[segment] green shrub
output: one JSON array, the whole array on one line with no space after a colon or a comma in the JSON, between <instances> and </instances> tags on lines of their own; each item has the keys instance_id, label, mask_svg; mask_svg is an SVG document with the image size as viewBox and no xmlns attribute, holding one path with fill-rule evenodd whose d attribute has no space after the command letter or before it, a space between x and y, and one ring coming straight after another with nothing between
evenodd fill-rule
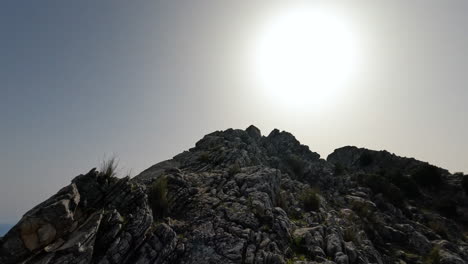
<instances>
[{"instance_id":1,"label":"green shrub","mask_svg":"<svg viewBox=\"0 0 468 264\"><path fill-rule=\"evenodd\" d=\"M305 263L307 261L307 257L306 257L305 253L308 253L304 250L302 250L303 253L301 253L293 252L293 257L291 258L286 260L286 264L291 264L298 263Z\"/></svg>"},{"instance_id":2,"label":"green shrub","mask_svg":"<svg viewBox=\"0 0 468 264\"><path fill-rule=\"evenodd\" d=\"M468 195L468 175L464 175L462 179L462 187L466 195Z\"/></svg>"},{"instance_id":3,"label":"green shrub","mask_svg":"<svg viewBox=\"0 0 468 264\"><path fill-rule=\"evenodd\" d=\"M358 182L363 185L369 187L372 191L379 189L381 184L385 181L385 178L382 177L378 175L372 174L361 174L359 175L358 176Z\"/></svg>"},{"instance_id":4,"label":"green shrub","mask_svg":"<svg viewBox=\"0 0 468 264\"><path fill-rule=\"evenodd\" d=\"M104 160L101 164L99 170L99 174L100 176L109 177L115 177L117 173L118 162L115 157L112 157L107 160Z\"/></svg>"},{"instance_id":5,"label":"green shrub","mask_svg":"<svg viewBox=\"0 0 468 264\"><path fill-rule=\"evenodd\" d=\"M448 198L444 198L440 200L437 200L435 206L437 211L442 215L448 218L454 218L458 216L457 208L456 203L452 200Z\"/></svg>"},{"instance_id":6,"label":"green shrub","mask_svg":"<svg viewBox=\"0 0 468 264\"><path fill-rule=\"evenodd\" d=\"M305 163L301 158L296 155L290 155L286 160L286 162L289 167L296 176L301 177L304 175L305 169Z\"/></svg>"},{"instance_id":7,"label":"green shrub","mask_svg":"<svg viewBox=\"0 0 468 264\"><path fill-rule=\"evenodd\" d=\"M337 175L341 175L346 171L344 166L340 163L336 163L334 169L334 175L339 176Z\"/></svg>"},{"instance_id":8,"label":"green shrub","mask_svg":"<svg viewBox=\"0 0 468 264\"><path fill-rule=\"evenodd\" d=\"M359 244L357 240L357 232L354 227L348 227L344 229L343 234L343 240L346 242L353 242L357 245Z\"/></svg>"},{"instance_id":9,"label":"green shrub","mask_svg":"<svg viewBox=\"0 0 468 264\"><path fill-rule=\"evenodd\" d=\"M383 193L384 197L388 199L387 200L395 206L399 207L401 208L404 204L405 199L399 188L392 184L389 184L386 188Z\"/></svg>"},{"instance_id":10,"label":"green shrub","mask_svg":"<svg viewBox=\"0 0 468 264\"><path fill-rule=\"evenodd\" d=\"M303 237L301 237L297 236L299 237L294 237L293 240L293 246L297 248L298 248L302 247L303 241Z\"/></svg>"},{"instance_id":11,"label":"green shrub","mask_svg":"<svg viewBox=\"0 0 468 264\"><path fill-rule=\"evenodd\" d=\"M293 237L290 244L290 247L292 255L290 261L289 259L287 263L295 263L295 261L305 261L306 259L307 250L304 246L304 238L299 236L297 237Z\"/></svg>"},{"instance_id":12,"label":"green shrub","mask_svg":"<svg viewBox=\"0 0 468 264\"><path fill-rule=\"evenodd\" d=\"M280 189L275 197L275 206L284 209L286 212L287 208L287 201L286 193Z\"/></svg>"},{"instance_id":13,"label":"green shrub","mask_svg":"<svg viewBox=\"0 0 468 264\"><path fill-rule=\"evenodd\" d=\"M368 203L357 201L353 201L351 204L351 209L361 218L372 218L373 214L373 211L371 207Z\"/></svg>"},{"instance_id":14,"label":"green shrub","mask_svg":"<svg viewBox=\"0 0 468 264\"><path fill-rule=\"evenodd\" d=\"M431 221L429 222L428 222L427 226L431 229L437 234L441 236L442 238L447 239L448 239L448 233L447 229L443 223L435 221Z\"/></svg>"},{"instance_id":15,"label":"green shrub","mask_svg":"<svg viewBox=\"0 0 468 264\"><path fill-rule=\"evenodd\" d=\"M198 159L200 162L207 163L210 161L209 153L205 151L204 151L199 155Z\"/></svg>"},{"instance_id":16,"label":"green shrub","mask_svg":"<svg viewBox=\"0 0 468 264\"><path fill-rule=\"evenodd\" d=\"M167 184L167 177L161 176L153 183L149 189L148 198L153 214L153 219L162 219L166 215L168 208L168 202L167 195L168 191Z\"/></svg>"},{"instance_id":17,"label":"green shrub","mask_svg":"<svg viewBox=\"0 0 468 264\"><path fill-rule=\"evenodd\" d=\"M371 153L372 152L366 151L362 153L359 159L359 163L361 167L365 167L371 165L374 161L374 159Z\"/></svg>"},{"instance_id":18,"label":"green shrub","mask_svg":"<svg viewBox=\"0 0 468 264\"><path fill-rule=\"evenodd\" d=\"M420 191L416 183L413 178L404 175L399 172L394 172L392 173L388 173L385 177L389 179L391 183L392 183L398 187L407 197L414 198L420 196Z\"/></svg>"},{"instance_id":19,"label":"green shrub","mask_svg":"<svg viewBox=\"0 0 468 264\"><path fill-rule=\"evenodd\" d=\"M318 211L320 207L320 199L318 195L318 191L316 189L312 188L307 188L309 189L304 190L299 197L299 199L303 204L304 210L307 211Z\"/></svg>"},{"instance_id":20,"label":"green shrub","mask_svg":"<svg viewBox=\"0 0 468 264\"><path fill-rule=\"evenodd\" d=\"M241 169L239 165L237 164L233 164L235 165L230 166L228 170L228 172L229 176L233 176L238 173L241 172Z\"/></svg>"},{"instance_id":21,"label":"green shrub","mask_svg":"<svg viewBox=\"0 0 468 264\"><path fill-rule=\"evenodd\" d=\"M412 177L418 185L425 187L439 187L442 182L442 176L440 170L436 167L432 165L427 164L419 166L416 170L412 175Z\"/></svg>"},{"instance_id":22,"label":"green shrub","mask_svg":"<svg viewBox=\"0 0 468 264\"><path fill-rule=\"evenodd\" d=\"M371 189L374 194L382 193L383 196L391 203L396 206L401 207L404 203L404 197L400 189L392 183L386 178L382 176L374 174L362 174L358 176L358 180L361 184L366 186Z\"/></svg>"},{"instance_id":23,"label":"green shrub","mask_svg":"<svg viewBox=\"0 0 468 264\"><path fill-rule=\"evenodd\" d=\"M248 144L252 143L251 142L251 137L246 133L244 133L240 135L240 139L241 139L243 143Z\"/></svg>"},{"instance_id":24,"label":"green shrub","mask_svg":"<svg viewBox=\"0 0 468 264\"><path fill-rule=\"evenodd\" d=\"M424 260L424 264L439 264L440 262L440 250L438 247L434 247L427 256L426 256Z\"/></svg>"}]
</instances>

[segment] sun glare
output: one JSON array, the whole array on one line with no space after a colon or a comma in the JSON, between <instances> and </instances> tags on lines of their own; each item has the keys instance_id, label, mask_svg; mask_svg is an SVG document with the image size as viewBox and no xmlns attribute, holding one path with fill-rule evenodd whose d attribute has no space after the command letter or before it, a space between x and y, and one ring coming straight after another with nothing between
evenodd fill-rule
<instances>
[{"instance_id":1,"label":"sun glare","mask_svg":"<svg viewBox=\"0 0 468 264\"><path fill-rule=\"evenodd\" d=\"M258 34L254 51L254 71L257 79L267 95L276 103L282 103L289 107L299 107L303 109L314 109L325 104L330 104L349 82L357 66L357 43L349 25L346 21L324 9L310 7L291 9L266 21Z\"/></svg>"}]
</instances>

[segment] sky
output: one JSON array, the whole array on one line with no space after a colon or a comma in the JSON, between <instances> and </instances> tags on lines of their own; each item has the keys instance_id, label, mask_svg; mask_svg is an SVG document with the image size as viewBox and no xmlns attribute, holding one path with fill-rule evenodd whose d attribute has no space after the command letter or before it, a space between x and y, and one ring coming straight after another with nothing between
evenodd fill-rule
<instances>
[{"instance_id":1,"label":"sky","mask_svg":"<svg viewBox=\"0 0 468 264\"><path fill-rule=\"evenodd\" d=\"M360 44L359 68L353 79L346 83L344 90L320 109L302 110L272 100L252 75L252 51L257 49L255 40L267 18L288 9L289 5L317 4L321 1L221 1L211 0L189 1L1 1L0 11L0 223L16 223L26 211L55 193L75 176L88 171L113 154L120 160L120 173L135 175L157 162L168 159L192 146L207 133L228 128L245 128L253 123L266 135L274 128L291 132L297 139L324 158L336 148L349 145L379 150L384 149L401 156L414 157L448 169L452 172L468 172L468 121L468 86L468 1L461 0L435 1L375 1L371 0L327 1L327 10L336 12L352 25L353 34Z\"/></svg>"}]
</instances>

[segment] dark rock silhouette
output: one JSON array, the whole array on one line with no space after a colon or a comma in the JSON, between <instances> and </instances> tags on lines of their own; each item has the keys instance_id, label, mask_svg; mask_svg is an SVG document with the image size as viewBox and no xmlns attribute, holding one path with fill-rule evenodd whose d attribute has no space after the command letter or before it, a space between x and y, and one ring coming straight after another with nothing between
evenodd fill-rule
<instances>
[{"instance_id":1,"label":"dark rock silhouette","mask_svg":"<svg viewBox=\"0 0 468 264\"><path fill-rule=\"evenodd\" d=\"M468 263L468 198L462 187L463 174L451 174L447 171L414 159L399 157L388 152L346 147L338 149L325 160L295 139L292 134L274 129L268 136L262 136L258 128L251 126L244 131L231 129L211 133L196 143L195 147L149 168L134 178L117 178L92 170L86 174L78 176L58 193L29 211L0 241L0 263L209 263L279 263L329 263L346 264L371 263ZM430 171L440 179L438 186L421 184L421 172ZM163 199L155 210L155 201L149 201L148 196ZM310 209L307 204L319 205Z\"/></svg>"}]
</instances>

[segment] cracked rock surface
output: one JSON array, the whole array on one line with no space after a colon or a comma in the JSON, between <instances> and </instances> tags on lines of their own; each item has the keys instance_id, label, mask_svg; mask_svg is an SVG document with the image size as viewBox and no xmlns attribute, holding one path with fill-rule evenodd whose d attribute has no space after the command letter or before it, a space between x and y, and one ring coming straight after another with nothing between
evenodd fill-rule
<instances>
[{"instance_id":1,"label":"cracked rock surface","mask_svg":"<svg viewBox=\"0 0 468 264\"><path fill-rule=\"evenodd\" d=\"M169 160L154 165L133 178L117 178L93 169L87 173L74 178L71 183L56 194L32 209L0 240L0 264L25 263L101 263L106 264L129 263L188 263L302 264L325 263L334 264L403 263L468 263L468 197L461 184L465 174L452 174L445 170L414 159L399 157L386 151L375 151L353 147L346 147L335 150L326 160L299 143L290 133L274 129L268 136L262 136L258 128L251 126L245 130L231 129L209 133L193 147Z\"/></svg>"}]
</instances>

